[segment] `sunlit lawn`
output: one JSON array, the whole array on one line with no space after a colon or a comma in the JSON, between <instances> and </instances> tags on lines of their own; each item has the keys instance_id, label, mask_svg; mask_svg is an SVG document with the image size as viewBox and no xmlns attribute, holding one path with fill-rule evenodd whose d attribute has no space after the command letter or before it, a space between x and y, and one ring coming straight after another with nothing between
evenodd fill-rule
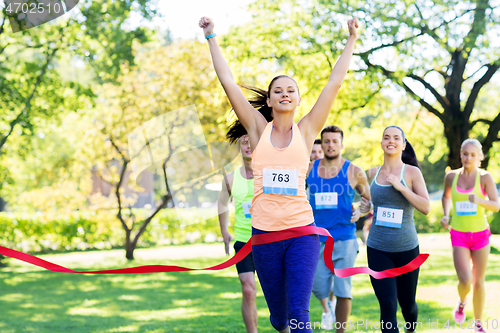
<instances>
[{"instance_id":1,"label":"sunlit lawn","mask_svg":"<svg viewBox=\"0 0 500 333\"><path fill-rule=\"evenodd\" d=\"M241 292L234 267L218 272L188 272L133 275L89 275L52 273L8 259L9 266L0 269L0 332L157 332L245 332L240 312ZM444 327L457 300L455 275L451 259L450 243L447 234L420 235L421 251L432 254L421 270L418 294L419 320L422 324L422 332L471 332L465 328ZM84 270L152 264L168 264L192 267L206 267L225 261L221 244L201 245L137 250L134 265L125 262L123 251L109 251L61 254L42 256L47 260L78 270ZM348 330L352 332L377 332L369 327L377 324L379 315L378 306L367 275L353 277L354 295L351 321L359 323L358 329ZM500 255L497 250L490 258L487 279L487 295L484 320L489 320L490 332L500 331L498 327L490 328L500 321ZM259 332L273 332L268 319L269 314L260 288L257 302L259 313ZM320 322L321 306L313 296L311 302L311 321ZM366 265L366 247L360 247L357 265ZM492 241L496 249L500 249L500 236L493 236ZM468 319L473 315L470 305L467 309ZM430 329L430 322L434 323L439 329ZM315 332L327 332L318 328Z\"/></svg>"}]
</instances>

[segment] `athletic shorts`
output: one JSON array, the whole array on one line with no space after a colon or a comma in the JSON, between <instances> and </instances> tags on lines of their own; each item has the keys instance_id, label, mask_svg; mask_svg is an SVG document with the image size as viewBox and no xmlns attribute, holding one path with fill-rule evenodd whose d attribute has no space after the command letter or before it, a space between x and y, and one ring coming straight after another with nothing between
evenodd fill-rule
<instances>
[{"instance_id":1,"label":"athletic shorts","mask_svg":"<svg viewBox=\"0 0 500 333\"><path fill-rule=\"evenodd\" d=\"M481 249L489 244L489 237L492 235L489 228L479 232L462 232L451 229L450 233L452 245L454 247L463 247L473 251Z\"/></svg>"},{"instance_id":2,"label":"athletic shorts","mask_svg":"<svg viewBox=\"0 0 500 333\"><path fill-rule=\"evenodd\" d=\"M316 298L320 299L324 299L328 297L331 290L338 297L352 299L352 286L351 277L346 277L342 278L335 275L327 268L324 262L324 251L326 243L320 241L320 252L313 285L313 289L312 291ZM349 268L353 267L358 253L359 247L356 239L343 240L336 240L335 243L332 254L332 259L334 267L339 269L344 268Z\"/></svg>"},{"instance_id":3,"label":"athletic shorts","mask_svg":"<svg viewBox=\"0 0 500 333\"><path fill-rule=\"evenodd\" d=\"M249 253L245 258L236 264L236 266L238 274L249 272L255 272L255 267L252 253ZM234 244L234 248L236 253L241 250L245 243L240 241L236 241Z\"/></svg>"}]
</instances>

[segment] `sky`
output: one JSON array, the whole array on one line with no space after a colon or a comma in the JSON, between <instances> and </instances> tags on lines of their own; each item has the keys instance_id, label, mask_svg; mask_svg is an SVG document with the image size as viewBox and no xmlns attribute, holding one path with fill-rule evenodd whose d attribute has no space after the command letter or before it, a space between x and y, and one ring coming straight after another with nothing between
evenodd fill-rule
<instances>
[{"instance_id":1,"label":"sky","mask_svg":"<svg viewBox=\"0 0 500 333\"><path fill-rule=\"evenodd\" d=\"M153 20L153 25L158 26L165 29L169 28L173 38L191 39L192 38L203 38L203 34L202 29L198 27L198 21L203 15L212 18L215 24L215 32L219 34L223 34L227 32L231 26L243 24L247 22L251 19L251 15L246 11L247 5L253 1L251 0L185 0L158 0L158 10L162 16Z\"/></svg>"}]
</instances>

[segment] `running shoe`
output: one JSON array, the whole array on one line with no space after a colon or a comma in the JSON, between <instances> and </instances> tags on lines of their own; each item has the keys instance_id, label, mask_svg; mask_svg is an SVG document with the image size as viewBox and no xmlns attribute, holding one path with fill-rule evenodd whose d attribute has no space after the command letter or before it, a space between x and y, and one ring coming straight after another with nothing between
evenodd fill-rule
<instances>
[{"instance_id":1,"label":"running shoe","mask_svg":"<svg viewBox=\"0 0 500 333\"><path fill-rule=\"evenodd\" d=\"M328 330L332 330L333 328L333 320L332 316L330 312L326 313L324 313L322 314L321 325L322 328Z\"/></svg>"},{"instance_id":2,"label":"running shoe","mask_svg":"<svg viewBox=\"0 0 500 333\"><path fill-rule=\"evenodd\" d=\"M486 332L482 326L480 322L476 322L475 327L475 332L482 333L486 333Z\"/></svg>"},{"instance_id":3,"label":"running shoe","mask_svg":"<svg viewBox=\"0 0 500 333\"><path fill-rule=\"evenodd\" d=\"M464 310L464 308L466 304L465 302L463 303L459 300L458 304L457 305L453 311L453 317L454 321L458 324L462 324L465 323L466 318L466 314Z\"/></svg>"}]
</instances>

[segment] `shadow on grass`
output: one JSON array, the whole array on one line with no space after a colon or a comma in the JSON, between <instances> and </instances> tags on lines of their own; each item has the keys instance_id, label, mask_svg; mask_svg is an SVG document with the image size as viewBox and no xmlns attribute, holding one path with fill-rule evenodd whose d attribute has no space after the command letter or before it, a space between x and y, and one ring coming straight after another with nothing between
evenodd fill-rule
<instances>
[{"instance_id":1,"label":"shadow on grass","mask_svg":"<svg viewBox=\"0 0 500 333\"><path fill-rule=\"evenodd\" d=\"M380 313L379 304L375 295L372 291L361 294L354 295L352 306L352 310L350 318L350 325L347 331L352 332L380 332L379 326L380 318ZM444 329L446 325L453 329L453 323L450 316L452 310L434 301L423 301L417 298L417 303L419 308L418 325L418 331L426 331L430 329L437 328ZM322 309L316 299L312 296L311 301L311 321L321 322L321 317ZM398 308L398 321L402 325L399 327L403 328L404 322L400 308ZM315 329L314 332L328 332L328 331L320 329ZM405 332L401 328L400 332Z\"/></svg>"},{"instance_id":2,"label":"shadow on grass","mask_svg":"<svg viewBox=\"0 0 500 333\"><path fill-rule=\"evenodd\" d=\"M234 268L219 273L207 272L185 272L150 274L109 275L62 274L45 271L33 271L24 273L0 271L0 332L7 332L147 332L241 332L245 330L241 315L241 287ZM191 267L206 267L220 261L216 259L183 260L182 264ZM264 299L262 295L258 299L258 308L267 308ZM261 318L259 326L270 327L268 318Z\"/></svg>"}]
</instances>

